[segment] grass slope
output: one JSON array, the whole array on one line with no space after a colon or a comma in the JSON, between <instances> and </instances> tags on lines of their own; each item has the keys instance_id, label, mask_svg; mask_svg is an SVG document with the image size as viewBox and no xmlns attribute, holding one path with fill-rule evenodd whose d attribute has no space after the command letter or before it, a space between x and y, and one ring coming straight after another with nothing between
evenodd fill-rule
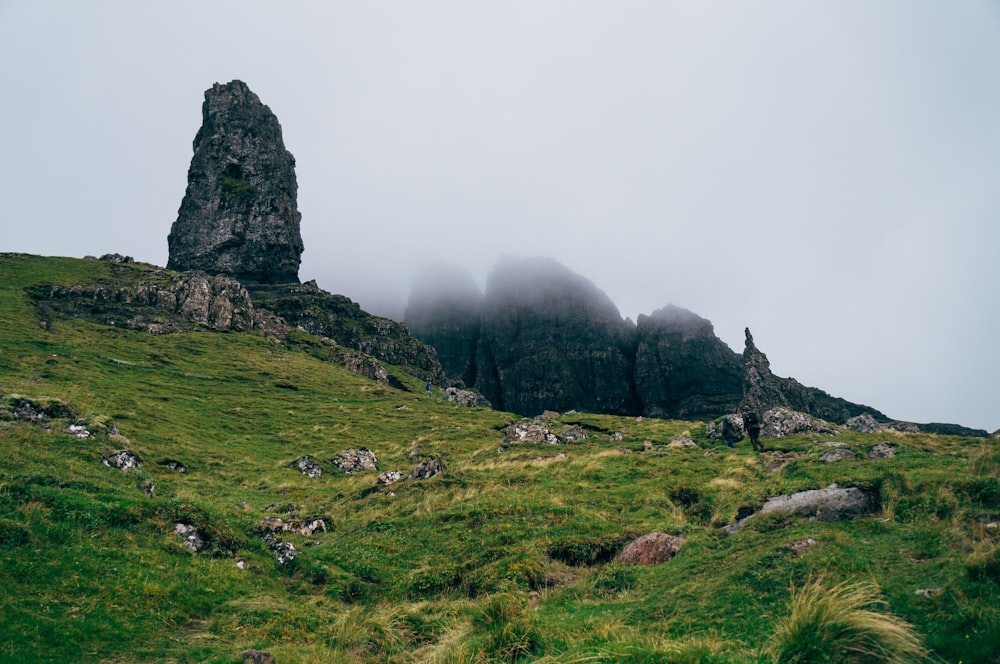
<instances>
[{"instance_id":1,"label":"grass slope","mask_svg":"<svg viewBox=\"0 0 1000 664\"><path fill-rule=\"evenodd\" d=\"M734 452L704 437L705 424L565 413L552 427L580 424L591 433L586 441L564 446L517 445L498 450L512 414L460 407L423 394L421 381L395 370L408 391L383 387L289 345L254 335L205 331L157 336L65 318L42 322L24 289L39 285L85 283L109 278L109 267L100 261L5 255L0 258L0 572L0 657L6 661L239 662L244 649L268 650L278 662L475 662L506 661L759 662L793 651L772 635L791 633L790 614L814 616L799 590L861 583L880 614L909 623L935 661L992 662L1000 652L999 441L918 434L842 434L836 438L858 453L856 461L820 462L824 437L812 434L767 441L770 446L807 455L774 472L744 445ZM869 489L882 503L877 514L850 522L825 523L780 516L755 519L733 537L719 529L771 496L834 484ZM446 473L429 481L403 480L382 491L374 488L374 472L340 475L329 461L340 451L361 446L377 453L379 471L412 469L413 450L448 461ZM608 561L628 540L653 530L686 536L686 545L672 561L655 567L627 567ZM262 517L321 516L329 528L309 536L283 534L301 554L280 566L260 535ZM114 425L146 464L123 473L101 461L127 444L106 434ZM20 399L64 406L47 420L20 421L11 412ZM189 552L173 529L177 522L196 524L208 544L200 554ZM310 479L287 465L308 453L324 466L324 475ZM893 460L868 460L864 453L886 439L899 448ZM661 446L683 434L701 447L644 451L645 440ZM81 440L65 430L79 421L96 434ZM799 556L789 546L810 537L818 544ZM186 474L156 463L164 458L182 461ZM893 661L871 651L855 661ZM942 589L929 598L914 593L925 587ZM600 432L623 432L614 442ZM153 482L153 497L140 490Z\"/></svg>"}]
</instances>

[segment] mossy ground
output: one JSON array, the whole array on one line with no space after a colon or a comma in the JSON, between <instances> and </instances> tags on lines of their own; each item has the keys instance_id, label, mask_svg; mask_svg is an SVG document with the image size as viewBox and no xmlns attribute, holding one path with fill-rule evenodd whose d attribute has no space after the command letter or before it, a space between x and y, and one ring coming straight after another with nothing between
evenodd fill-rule
<instances>
[{"instance_id":1,"label":"mossy ground","mask_svg":"<svg viewBox=\"0 0 1000 664\"><path fill-rule=\"evenodd\" d=\"M745 443L734 452L705 437L702 423L564 413L552 426L583 425L591 434L585 442L562 446L515 445L499 450L511 414L451 405L438 393L427 399L421 381L395 370L406 391L381 386L313 356L299 345L283 344L256 335L204 331L156 336L77 320L41 321L24 289L41 284L73 284L109 278L108 266L100 261L9 256L0 258L0 391L8 419L0 422L0 654L6 661L237 662L244 648L267 650L280 662L427 661L450 662L508 661L757 662L793 591L814 579L877 582L892 613L912 624L936 657L949 662L994 662L1000 649L1000 517L1000 447L997 440L911 434L843 434L835 438L859 454L855 461L819 462L825 436L807 435L767 441L769 447L806 454L778 471L769 470ZM833 484L864 487L880 500L880 512L851 522L824 523L780 516L754 520L732 537L719 528L771 496ZM412 448L448 461L443 476L375 489L373 473L339 475L328 460L352 446L376 452L380 470L410 470ZM283 536L301 552L293 563L280 567L259 536L259 520L288 506L326 521L328 532ZM676 558L657 567L624 567L609 560L630 538L653 531L684 535L687 543ZM12 396L65 405L73 416L32 423L11 419ZM102 457L123 447L105 433L114 423L146 465L125 473L102 464ZM193 555L172 531L178 520L196 524L209 540L206 551ZM287 465L307 453L324 465L324 475L310 479ZM864 453L885 439L898 447L893 460L869 460ZM662 446L682 434L700 447L644 451L646 440ZM86 423L96 434L83 440L65 432L72 419ZM795 555L788 545L810 537L818 542L806 555ZM182 461L186 474L157 464L162 458ZM920 588L943 589L931 598L914 594ZM623 432L621 442L601 432ZM154 482L152 498L140 488Z\"/></svg>"}]
</instances>

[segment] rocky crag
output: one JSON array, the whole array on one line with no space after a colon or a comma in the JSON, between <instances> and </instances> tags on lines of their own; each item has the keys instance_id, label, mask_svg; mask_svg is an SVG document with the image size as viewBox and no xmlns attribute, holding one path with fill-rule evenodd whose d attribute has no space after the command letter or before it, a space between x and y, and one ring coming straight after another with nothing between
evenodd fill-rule
<instances>
[{"instance_id":1,"label":"rocky crag","mask_svg":"<svg viewBox=\"0 0 1000 664\"><path fill-rule=\"evenodd\" d=\"M169 252L168 268L181 271L199 270L211 274L225 273L244 282L275 283L297 282L303 244L299 228L301 216L297 208L297 186L294 156L285 148L278 119L242 81L235 80L225 84L216 84L206 92L202 109L203 123L194 140L194 153L189 169L187 190L168 238Z\"/></svg>"},{"instance_id":2,"label":"rocky crag","mask_svg":"<svg viewBox=\"0 0 1000 664\"><path fill-rule=\"evenodd\" d=\"M298 273L303 246L300 229L294 156L285 148L278 119L241 80L215 85L205 92L202 125L194 140L194 153L189 170L187 190L168 238L168 269L234 278L244 285L258 312L267 312L287 325L323 337L350 351L345 362L365 367L362 372L380 379L385 372L363 356L403 367L420 378L441 381L443 374L434 349L413 337L403 324L366 313L350 299L321 290L314 282L300 285ZM335 353L338 362L345 359L344 353Z\"/></svg>"},{"instance_id":3,"label":"rocky crag","mask_svg":"<svg viewBox=\"0 0 1000 664\"><path fill-rule=\"evenodd\" d=\"M405 317L415 336L444 351L440 355L444 370L480 390L496 407L528 415L572 409L606 413L685 419L711 419L737 410L741 403L750 403L763 411L778 406L789 407L838 424L864 412L884 422L887 418L874 409L829 396L825 392L771 374L766 357L749 341L741 357L716 336L711 322L673 304L648 315L640 315L637 325L623 319L612 301L592 283L549 259L502 260L490 275L484 296L463 286L460 296L446 289L433 292L428 283L413 292Z\"/></svg>"},{"instance_id":4,"label":"rocky crag","mask_svg":"<svg viewBox=\"0 0 1000 664\"><path fill-rule=\"evenodd\" d=\"M489 277L482 309L480 334L476 348L476 387L495 407L525 414L537 414L546 409L557 410L579 409L593 412L628 413L638 409L630 375L634 352L634 328L622 320L615 305L591 283L549 259L508 259L499 262Z\"/></svg>"}]
</instances>

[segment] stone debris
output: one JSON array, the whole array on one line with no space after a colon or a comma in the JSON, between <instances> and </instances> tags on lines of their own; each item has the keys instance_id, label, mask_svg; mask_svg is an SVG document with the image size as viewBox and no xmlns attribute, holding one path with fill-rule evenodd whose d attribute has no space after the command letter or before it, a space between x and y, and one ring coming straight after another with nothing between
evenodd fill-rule
<instances>
[{"instance_id":1,"label":"stone debris","mask_svg":"<svg viewBox=\"0 0 1000 664\"><path fill-rule=\"evenodd\" d=\"M873 447L868 453L868 458L873 459L889 459L894 457L896 448L891 444L887 442L882 442Z\"/></svg>"},{"instance_id":2,"label":"stone debris","mask_svg":"<svg viewBox=\"0 0 1000 664\"><path fill-rule=\"evenodd\" d=\"M204 548L205 542L195 525L179 522L175 524L174 532L182 538L182 542L184 546L193 552L198 553Z\"/></svg>"},{"instance_id":3,"label":"stone debris","mask_svg":"<svg viewBox=\"0 0 1000 664\"><path fill-rule=\"evenodd\" d=\"M124 472L134 468L142 468L143 462L139 456L130 450L123 450L103 457L102 461L106 466L118 468Z\"/></svg>"},{"instance_id":4,"label":"stone debris","mask_svg":"<svg viewBox=\"0 0 1000 664\"><path fill-rule=\"evenodd\" d=\"M331 460L332 464L338 468L343 474L351 474L367 470L377 470L377 457L373 452L365 448L352 448L339 453L339 455Z\"/></svg>"},{"instance_id":5,"label":"stone debris","mask_svg":"<svg viewBox=\"0 0 1000 664\"><path fill-rule=\"evenodd\" d=\"M322 469L311 455L304 455L290 464L289 467L297 469L303 474L311 478L321 477L322 473Z\"/></svg>"}]
</instances>

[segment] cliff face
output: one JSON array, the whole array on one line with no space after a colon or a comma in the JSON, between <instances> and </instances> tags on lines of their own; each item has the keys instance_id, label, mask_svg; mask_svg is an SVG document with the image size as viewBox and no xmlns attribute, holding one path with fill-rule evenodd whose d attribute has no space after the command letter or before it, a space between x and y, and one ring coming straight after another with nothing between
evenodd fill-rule
<instances>
[{"instance_id":1,"label":"cliff face","mask_svg":"<svg viewBox=\"0 0 1000 664\"><path fill-rule=\"evenodd\" d=\"M670 305L648 316L640 315L637 324L638 348L635 361L634 380L641 404L642 414L653 417L687 419L711 418L734 410L742 397L742 359L716 336L711 322L681 308Z\"/></svg>"},{"instance_id":2,"label":"cliff face","mask_svg":"<svg viewBox=\"0 0 1000 664\"><path fill-rule=\"evenodd\" d=\"M479 390L497 408L531 416L546 410L572 410L681 419L711 419L749 405L761 412L780 405L838 424L865 412L884 422L889 420L882 413L772 374L766 356L756 348L748 331L744 355L735 354L714 332L711 322L673 305L639 317L637 326L623 320L613 302L589 281L549 259L504 260L491 273L483 299L469 278L458 288L453 281L426 282L412 295L405 319L416 337L438 349L445 373Z\"/></svg>"},{"instance_id":3,"label":"cliff face","mask_svg":"<svg viewBox=\"0 0 1000 664\"><path fill-rule=\"evenodd\" d=\"M244 282L275 283L297 282L303 244L299 228L301 216L297 208L297 186L294 157L285 149L278 119L243 82L237 80L226 84L216 84L206 92L202 111L203 123L194 140L194 153L189 169L187 190L168 238L169 253L168 268L182 271L199 270L212 274L225 273Z\"/></svg>"},{"instance_id":4,"label":"cliff face","mask_svg":"<svg viewBox=\"0 0 1000 664\"><path fill-rule=\"evenodd\" d=\"M476 360L476 386L496 407L534 416L546 409L557 410L579 409L607 413L628 413L636 410L636 400L630 378L634 341L634 330L622 320L615 305L590 282L548 259L507 259L498 264L489 277L483 306Z\"/></svg>"}]
</instances>

